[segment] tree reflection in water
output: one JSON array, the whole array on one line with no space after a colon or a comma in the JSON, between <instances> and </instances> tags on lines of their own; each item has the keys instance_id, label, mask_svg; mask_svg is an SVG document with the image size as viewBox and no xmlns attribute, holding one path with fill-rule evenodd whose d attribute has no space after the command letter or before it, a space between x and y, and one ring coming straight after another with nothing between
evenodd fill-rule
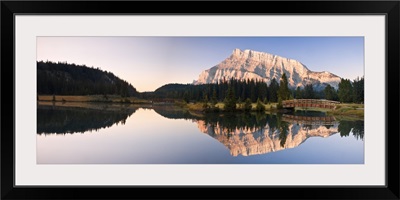
<instances>
[{"instance_id":1,"label":"tree reflection in water","mask_svg":"<svg viewBox=\"0 0 400 200\"><path fill-rule=\"evenodd\" d=\"M99 129L111 127L115 124L125 124L126 119L135 112L135 109L122 107L119 109L110 109L106 106L99 109L88 108L84 108L53 106L48 106L40 105L37 109L37 134L49 134L84 133L90 131L98 131Z\"/></svg>"},{"instance_id":2,"label":"tree reflection in water","mask_svg":"<svg viewBox=\"0 0 400 200\"><path fill-rule=\"evenodd\" d=\"M311 137L328 137L339 132L342 138L353 134L355 138L363 140L364 136L364 121L331 121L327 118L318 114L312 114L312 120L308 121L297 116L286 116L281 114L247 113L192 113L177 107L169 106L150 106L145 109L152 109L161 116L172 119L183 119L192 121L196 123L200 132L205 133L218 141L230 150L231 155L236 156L240 155L244 156L269 153L298 146ZM125 107L123 106L111 109L106 106L100 109L63 107L59 106L38 106L37 111L37 134L50 134L83 133L113 126L115 124L125 124L126 119L134 113L139 107Z\"/></svg>"}]
</instances>

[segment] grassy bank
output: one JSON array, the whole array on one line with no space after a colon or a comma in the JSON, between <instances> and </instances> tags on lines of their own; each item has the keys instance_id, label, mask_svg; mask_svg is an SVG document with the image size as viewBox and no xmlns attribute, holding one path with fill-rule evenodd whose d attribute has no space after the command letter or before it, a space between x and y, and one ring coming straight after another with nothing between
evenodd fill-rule
<instances>
[{"instance_id":1,"label":"grassy bank","mask_svg":"<svg viewBox=\"0 0 400 200\"><path fill-rule=\"evenodd\" d=\"M328 116L329 115L332 115L338 118L349 119L364 119L364 104L346 104L345 103L337 105L335 110L331 110L327 111Z\"/></svg>"},{"instance_id":2,"label":"grassy bank","mask_svg":"<svg viewBox=\"0 0 400 200\"><path fill-rule=\"evenodd\" d=\"M94 102L115 103L135 103L140 104L147 103L151 103L150 101L141 99L134 97L123 97L116 95L90 95L82 96L62 95L39 95L38 97L38 101L53 102L53 101L58 102Z\"/></svg>"},{"instance_id":3,"label":"grassy bank","mask_svg":"<svg viewBox=\"0 0 400 200\"><path fill-rule=\"evenodd\" d=\"M344 119L348 120L355 119L360 120L364 119L364 105L362 104L338 104L335 110L326 109L318 108L296 108L296 110L305 110L323 112L327 114L328 115L334 116L339 119ZM190 103L185 105L185 107L191 111L198 112L202 112L206 109L203 108L204 103ZM280 111L277 108L277 103L273 103L269 104L264 104L265 110L267 112L276 112ZM224 103L220 102L215 105L221 111L225 110L224 109ZM252 103L252 111L256 111L256 103ZM237 105L238 111L242 111L244 109L240 109L244 106L242 104L241 108L238 103Z\"/></svg>"}]
</instances>

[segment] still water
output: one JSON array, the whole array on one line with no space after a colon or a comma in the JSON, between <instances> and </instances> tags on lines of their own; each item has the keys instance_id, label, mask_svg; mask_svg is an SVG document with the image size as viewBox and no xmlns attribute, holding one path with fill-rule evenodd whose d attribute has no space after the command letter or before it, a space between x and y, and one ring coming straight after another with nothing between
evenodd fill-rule
<instances>
[{"instance_id":1,"label":"still water","mask_svg":"<svg viewBox=\"0 0 400 200\"><path fill-rule=\"evenodd\" d=\"M68 106L38 105L37 112L37 164L44 164L364 164L364 121L339 121L332 117L326 117L323 113L309 112L286 114L258 114L254 113L242 114L206 114L192 113L173 106L150 106L103 105L74 107Z\"/></svg>"}]
</instances>

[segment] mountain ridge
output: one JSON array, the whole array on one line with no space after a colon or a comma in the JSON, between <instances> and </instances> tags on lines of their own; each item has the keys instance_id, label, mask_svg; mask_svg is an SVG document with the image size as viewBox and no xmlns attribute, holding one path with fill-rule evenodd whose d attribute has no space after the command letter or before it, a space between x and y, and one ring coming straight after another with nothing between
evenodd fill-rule
<instances>
[{"instance_id":1,"label":"mountain ridge","mask_svg":"<svg viewBox=\"0 0 400 200\"><path fill-rule=\"evenodd\" d=\"M216 83L224 80L229 80L232 78L239 80L255 80L269 83L274 77L278 82L283 73L285 73L288 79L289 88L295 89L297 87L304 88L305 85L312 84L316 90L323 90L328 84L337 89L341 78L333 73L327 71L317 72L311 70L305 65L299 61L264 52L255 51L250 49L242 50L236 48L229 57L218 64L202 72L197 80L192 83L197 84Z\"/></svg>"}]
</instances>

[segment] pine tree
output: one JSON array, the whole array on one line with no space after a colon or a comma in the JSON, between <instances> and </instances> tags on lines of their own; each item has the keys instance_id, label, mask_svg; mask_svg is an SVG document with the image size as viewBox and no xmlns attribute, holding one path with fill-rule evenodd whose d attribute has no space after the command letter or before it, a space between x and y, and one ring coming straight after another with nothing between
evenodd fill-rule
<instances>
[{"instance_id":1,"label":"pine tree","mask_svg":"<svg viewBox=\"0 0 400 200\"><path fill-rule=\"evenodd\" d=\"M217 100L217 95L215 87L214 86L213 90L211 102L212 103L212 107L215 107L218 101Z\"/></svg>"},{"instance_id":2,"label":"pine tree","mask_svg":"<svg viewBox=\"0 0 400 200\"><path fill-rule=\"evenodd\" d=\"M349 79L344 79L342 78L340 83L339 84L338 94L340 102L348 103L353 101L353 87Z\"/></svg>"},{"instance_id":3,"label":"pine tree","mask_svg":"<svg viewBox=\"0 0 400 200\"><path fill-rule=\"evenodd\" d=\"M284 72L281 78L278 93L278 108L282 108L282 101L284 100L288 100L290 96L290 91L288 87L288 82L285 74Z\"/></svg>"},{"instance_id":4,"label":"pine tree","mask_svg":"<svg viewBox=\"0 0 400 200\"><path fill-rule=\"evenodd\" d=\"M275 78L274 77L271 81L271 82L269 86L269 98L270 102L277 102L278 100L278 96L277 92L278 94L279 85Z\"/></svg>"},{"instance_id":5,"label":"pine tree","mask_svg":"<svg viewBox=\"0 0 400 200\"><path fill-rule=\"evenodd\" d=\"M329 84L325 87L324 91L325 99L330 100L334 100L335 92L333 86L332 88Z\"/></svg>"},{"instance_id":6,"label":"pine tree","mask_svg":"<svg viewBox=\"0 0 400 200\"><path fill-rule=\"evenodd\" d=\"M189 103L189 95L188 91L185 91L183 95L183 100L187 103Z\"/></svg>"},{"instance_id":7,"label":"pine tree","mask_svg":"<svg viewBox=\"0 0 400 200\"><path fill-rule=\"evenodd\" d=\"M278 92L278 97L282 98L280 99L283 100L288 100L290 96L290 91L288 87L288 81L286 76L284 72L281 78Z\"/></svg>"},{"instance_id":8,"label":"pine tree","mask_svg":"<svg viewBox=\"0 0 400 200\"><path fill-rule=\"evenodd\" d=\"M358 103L363 103L364 101L364 77L361 78L361 79L357 77L358 78L353 81L353 102Z\"/></svg>"},{"instance_id":9,"label":"pine tree","mask_svg":"<svg viewBox=\"0 0 400 200\"><path fill-rule=\"evenodd\" d=\"M235 111L236 109L236 100L234 92L234 90L231 84L229 84L227 94L224 102L225 104L224 108L226 112L227 111Z\"/></svg>"},{"instance_id":10,"label":"pine tree","mask_svg":"<svg viewBox=\"0 0 400 200\"><path fill-rule=\"evenodd\" d=\"M237 101L238 107L238 109L242 109L242 108L243 104L242 106L243 103L241 99L241 97L239 97Z\"/></svg>"},{"instance_id":11,"label":"pine tree","mask_svg":"<svg viewBox=\"0 0 400 200\"><path fill-rule=\"evenodd\" d=\"M207 110L209 107L208 102L208 98L207 94L204 94L203 103L203 109Z\"/></svg>"},{"instance_id":12,"label":"pine tree","mask_svg":"<svg viewBox=\"0 0 400 200\"><path fill-rule=\"evenodd\" d=\"M264 112L265 111L265 107L262 103L260 99L259 98L257 99L256 110L258 112Z\"/></svg>"},{"instance_id":13,"label":"pine tree","mask_svg":"<svg viewBox=\"0 0 400 200\"><path fill-rule=\"evenodd\" d=\"M244 109L247 113L248 112L251 111L252 107L252 104L250 98L247 98L245 102Z\"/></svg>"},{"instance_id":14,"label":"pine tree","mask_svg":"<svg viewBox=\"0 0 400 200\"><path fill-rule=\"evenodd\" d=\"M315 94L312 84L307 84L304 89L303 98L306 99L313 99L315 98Z\"/></svg>"},{"instance_id":15,"label":"pine tree","mask_svg":"<svg viewBox=\"0 0 400 200\"><path fill-rule=\"evenodd\" d=\"M303 97L303 93L302 95L303 92L299 86L296 88L295 97L297 99L302 99Z\"/></svg>"}]
</instances>

